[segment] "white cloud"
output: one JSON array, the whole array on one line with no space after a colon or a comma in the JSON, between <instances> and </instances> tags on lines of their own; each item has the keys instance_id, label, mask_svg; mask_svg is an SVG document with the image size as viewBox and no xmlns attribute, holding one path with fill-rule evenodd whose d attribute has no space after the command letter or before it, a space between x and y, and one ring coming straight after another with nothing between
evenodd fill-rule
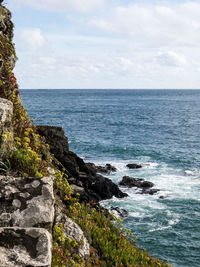
<instances>
[{"instance_id":1,"label":"white cloud","mask_svg":"<svg viewBox=\"0 0 200 267\"><path fill-rule=\"evenodd\" d=\"M32 29L25 29L21 32L20 36L22 41L23 41L26 46L28 46L27 49L30 49L35 50L42 47L45 43L45 39L40 29L36 28Z\"/></svg>"},{"instance_id":2,"label":"white cloud","mask_svg":"<svg viewBox=\"0 0 200 267\"><path fill-rule=\"evenodd\" d=\"M157 59L160 64L164 66L175 67L185 67L188 63L185 57L184 56L177 53L173 51L168 51L166 52L159 52L157 58Z\"/></svg>"},{"instance_id":3,"label":"white cloud","mask_svg":"<svg viewBox=\"0 0 200 267\"><path fill-rule=\"evenodd\" d=\"M175 2L167 5L154 5L156 4L148 5L133 4L126 7L118 7L111 16L96 18L91 20L90 24L99 28L99 29L108 31L125 36L131 37L134 41L158 46L161 45L197 45L200 40L199 30L200 32L200 3L192 3L188 2L179 4Z\"/></svg>"},{"instance_id":4,"label":"white cloud","mask_svg":"<svg viewBox=\"0 0 200 267\"><path fill-rule=\"evenodd\" d=\"M21 6L28 6L39 9L43 9L47 11L51 11L56 12L54 11L64 12L73 10L79 12L89 12L94 10L104 5L104 0L11 0L14 5Z\"/></svg>"}]
</instances>

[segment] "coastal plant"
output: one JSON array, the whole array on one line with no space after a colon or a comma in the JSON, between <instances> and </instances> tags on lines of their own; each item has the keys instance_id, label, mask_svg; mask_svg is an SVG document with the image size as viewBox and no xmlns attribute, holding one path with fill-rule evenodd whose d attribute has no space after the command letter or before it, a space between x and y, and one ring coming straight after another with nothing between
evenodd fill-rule
<instances>
[{"instance_id":1,"label":"coastal plant","mask_svg":"<svg viewBox=\"0 0 200 267\"><path fill-rule=\"evenodd\" d=\"M36 127L32 125L32 123L26 110L23 106L18 87L15 77L12 71L16 60L16 56L11 34L0 34L0 62L1 60L0 69L0 97L10 100L13 104L13 114L12 123L14 136L14 140L12 143L12 149L7 153L5 152L1 160L5 162L9 159L13 172L26 177L26 176L41 177L47 174L51 159L50 157L49 148L45 143L43 137L37 135ZM12 32L12 22L8 25L10 28L10 32ZM6 12L3 6L1 12ZM2 138L6 138L6 136L2 136Z\"/></svg>"},{"instance_id":2,"label":"coastal plant","mask_svg":"<svg viewBox=\"0 0 200 267\"><path fill-rule=\"evenodd\" d=\"M73 197L73 192L68 183L67 178L61 171L56 171L55 189L59 191L59 195L65 204L65 210L61 210L76 223L80 226L91 246L91 256L88 262L83 265L88 267L95 266L101 266L110 267L114 266L118 267L135 266L146 266L150 267L163 266L170 266L170 265L152 257L145 251L138 248L135 240L132 235L131 231L123 227L121 219L117 219L97 204L92 203L86 204L80 204L77 199ZM57 266L56 262L61 262L61 266L70 266L68 261L69 259L65 253L65 241L62 236L62 225L60 229L54 227L54 233L59 233L61 241L54 244L54 252L53 261L55 264L53 267ZM73 259L74 264L81 264L79 263ZM58 239L54 234L54 241ZM78 265L71 265L74 266Z\"/></svg>"}]
</instances>

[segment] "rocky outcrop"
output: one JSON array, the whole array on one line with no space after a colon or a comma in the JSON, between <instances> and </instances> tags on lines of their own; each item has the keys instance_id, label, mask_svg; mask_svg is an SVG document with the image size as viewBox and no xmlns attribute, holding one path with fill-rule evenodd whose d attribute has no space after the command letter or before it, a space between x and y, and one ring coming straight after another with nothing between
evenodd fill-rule
<instances>
[{"instance_id":1,"label":"rocky outcrop","mask_svg":"<svg viewBox=\"0 0 200 267\"><path fill-rule=\"evenodd\" d=\"M135 178L127 176L124 176L122 180L123 181L120 181L119 185L131 187L146 188L150 188L154 186L154 184L141 178Z\"/></svg>"},{"instance_id":2,"label":"rocky outcrop","mask_svg":"<svg viewBox=\"0 0 200 267\"><path fill-rule=\"evenodd\" d=\"M56 222L55 226L58 226L62 225L62 229L61 229L63 237L64 238L70 238L72 242L76 241L76 245L75 246L71 248L71 254L75 253L85 260L86 260L89 258L90 254L90 247L89 243L80 227L68 217L65 215L61 213L56 217Z\"/></svg>"},{"instance_id":3,"label":"rocky outcrop","mask_svg":"<svg viewBox=\"0 0 200 267\"><path fill-rule=\"evenodd\" d=\"M51 257L52 241L51 234L47 230L40 228L27 228L11 227L5 228L0 228L0 266L3 267L51 267Z\"/></svg>"},{"instance_id":4,"label":"rocky outcrop","mask_svg":"<svg viewBox=\"0 0 200 267\"><path fill-rule=\"evenodd\" d=\"M96 170L96 172L106 174L110 174L117 171L117 169L113 166L110 164L108 163L104 165L106 166L98 166L93 163L87 163L87 166Z\"/></svg>"},{"instance_id":5,"label":"rocky outcrop","mask_svg":"<svg viewBox=\"0 0 200 267\"><path fill-rule=\"evenodd\" d=\"M53 177L45 177L41 179L37 178L26 178L7 176L0 176L0 227L9 227L13 226L18 227L43 227L49 229L51 229L54 219L54 205L53 182Z\"/></svg>"},{"instance_id":6,"label":"rocky outcrop","mask_svg":"<svg viewBox=\"0 0 200 267\"><path fill-rule=\"evenodd\" d=\"M51 231L54 220L54 206L53 183L53 177L46 177L42 179L34 178L26 178L7 176L0 176L0 254L1 266L23 266L30 266L51 267L51 252L52 242Z\"/></svg>"},{"instance_id":7,"label":"rocky outcrop","mask_svg":"<svg viewBox=\"0 0 200 267\"><path fill-rule=\"evenodd\" d=\"M142 168L142 165L141 164L133 163L129 163L131 164L127 164L126 167L130 169L137 169Z\"/></svg>"},{"instance_id":8,"label":"rocky outcrop","mask_svg":"<svg viewBox=\"0 0 200 267\"><path fill-rule=\"evenodd\" d=\"M85 163L84 160L79 157L73 152L69 150L68 142L66 137L64 135L64 131L60 127L46 126L37 126L38 132L41 135L45 137L46 141L50 146L50 150L54 155L56 159L61 163L61 170L64 166L70 179L68 180L75 192L80 194L80 201L82 202L99 201L111 198L114 196L120 198L126 197L128 194L122 192L116 184L115 184L109 179L97 173L98 169L94 164L90 163ZM111 171L112 171L114 167L110 165L105 167ZM64 147L61 150L61 146L66 146Z\"/></svg>"},{"instance_id":9,"label":"rocky outcrop","mask_svg":"<svg viewBox=\"0 0 200 267\"><path fill-rule=\"evenodd\" d=\"M139 191L140 194L148 194L152 195L161 190L157 189L151 189L154 185L153 183L145 180L141 178L135 178L127 176L124 176L122 180L120 181L119 185L129 187L129 188L134 187L141 189L143 190Z\"/></svg>"},{"instance_id":10,"label":"rocky outcrop","mask_svg":"<svg viewBox=\"0 0 200 267\"><path fill-rule=\"evenodd\" d=\"M111 206L110 210L115 214L120 217L123 218L128 217L128 211L127 211L124 209L122 209L118 207Z\"/></svg>"},{"instance_id":11,"label":"rocky outcrop","mask_svg":"<svg viewBox=\"0 0 200 267\"><path fill-rule=\"evenodd\" d=\"M12 117L13 113L13 106L12 102L2 98L0 98L0 150L1 152L0 157L1 159L3 155L1 154L6 151L7 151L12 144L13 138ZM4 139L3 136L3 134L4 135ZM5 136L6 135L7 133L7 136Z\"/></svg>"}]
</instances>

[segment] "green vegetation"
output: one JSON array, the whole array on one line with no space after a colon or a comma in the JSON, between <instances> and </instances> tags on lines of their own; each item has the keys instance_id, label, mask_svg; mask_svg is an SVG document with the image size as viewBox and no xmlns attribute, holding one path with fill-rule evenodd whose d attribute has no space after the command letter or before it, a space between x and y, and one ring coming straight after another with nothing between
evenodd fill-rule
<instances>
[{"instance_id":1,"label":"green vegetation","mask_svg":"<svg viewBox=\"0 0 200 267\"><path fill-rule=\"evenodd\" d=\"M84 261L80 263L80 259L73 258L73 261L69 265L69 259L68 255L71 255L73 251L73 245L70 246L71 243L62 236L62 224L59 229L54 227L54 232L56 236L56 245L54 242L53 267L76 266L85 266L90 267L95 266L110 267L114 266L118 267L135 266L151 267L160 266L170 266L170 265L159 260L149 256L147 252L138 248L135 241L132 237L132 233L126 229L124 229L121 220L117 220L111 215L105 214L99 206L98 204L89 204L85 205L78 202L78 200L72 197L72 191L67 181L67 179L61 172L57 172L56 176L55 187L61 198L65 204L66 209L61 211L74 220L82 229L91 246L91 256L88 262L83 265Z\"/></svg>"},{"instance_id":2,"label":"green vegetation","mask_svg":"<svg viewBox=\"0 0 200 267\"><path fill-rule=\"evenodd\" d=\"M56 206L60 205L66 207L61 211L71 218L81 227L91 246L91 256L87 263L75 253L78 245L74 240L65 236L62 224L55 225L53 231L53 254L52 267L80 267L85 266L89 267L96 266L120 267L133 266L169 266L169 265L149 256L145 251L139 249L128 231L124 231L122 227L118 228L113 216L104 214L97 204L96 208L90 204L86 205L80 204L76 198L72 197L72 190L67 181L67 177L56 169L55 189L56 201ZM40 178L48 174L48 169L51 165L51 158L48 145L45 144L44 139L36 133L36 129L32 124L28 115L22 104L18 87L14 74L12 72L16 58L14 47L12 43L12 24L10 21L9 28L10 33L6 35L0 34L0 97L5 98L12 101L14 110L13 115L14 140L12 146L8 151L3 151L0 166L0 170L6 172L12 172L18 175L25 177L31 176ZM8 141L13 136L9 133L5 133L2 138ZM1 6L0 13L4 15L5 9Z\"/></svg>"},{"instance_id":3,"label":"green vegetation","mask_svg":"<svg viewBox=\"0 0 200 267\"><path fill-rule=\"evenodd\" d=\"M15 50L11 40L9 40L9 36L3 35L1 33L0 38L0 84L0 97L10 100L13 104L13 118L14 142L8 151L3 151L1 160L4 164L9 161L10 169L11 170L18 175L24 176L41 177L48 174L48 168L51 160L48 146L44 143L44 138L40 137L36 132L36 128L32 124L28 115L24 107L23 107L17 83L14 75L12 71L16 59ZM5 139L11 138L8 132L1 137ZM1 14L6 12L2 6L1 8ZM8 24L11 26L13 24Z\"/></svg>"}]
</instances>

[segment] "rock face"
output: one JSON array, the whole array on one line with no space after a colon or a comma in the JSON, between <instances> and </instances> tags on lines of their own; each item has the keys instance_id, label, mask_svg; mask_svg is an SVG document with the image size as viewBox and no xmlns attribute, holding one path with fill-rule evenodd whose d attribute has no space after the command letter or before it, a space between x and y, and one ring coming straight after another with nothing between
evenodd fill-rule
<instances>
[{"instance_id":1,"label":"rock face","mask_svg":"<svg viewBox=\"0 0 200 267\"><path fill-rule=\"evenodd\" d=\"M13 110L13 106L12 102L2 98L0 98L0 148L1 152L8 150L8 149L12 142L13 138L12 120ZM8 132L9 134L5 140L2 137L3 134L7 134ZM0 157L1 159L1 154Z\"/></svg>"},{"instance_id":2,"label":"rock face","mask_svg":"<svg viewBox=\"0 0 200 267\"><path fill-rule=\"evenodd\" d=\"M9 227L13 226L18 227L43 227L51 229L53 223L54 217L54 206L53 183L53 177L45 177L41 179L35 178L23 178L4 176L0 176L0 227Z\"/></svg>"},{"instance_id":3,"label":"rock face","mask_svg":"<svg viewBox=\"0 0 200 267\"><path fill-rule=\"evenodd\" d=\"M75 253L79 255L80 257L85 259L86 260L89 258L90 254L90 246L87 239L85 237L83 232L80 227L69 218L65 215L60 213L56 218L56 225L62 225L62 232L65 238L66 237L67 237L74 241L76 241L77 245L74 249L73 253Z\"/></svg>"},{"instance_id":4,"label":"rock face","mask_svg":"<svg viewBox=\"0 0 200 267\"><path fill-rule=\"evenodd\" d=\"M34 178L26 178L6 176L0 176L0 256L1 266L9 267L20 266L30 266L51 267L51 254L52 240L51 235L48 230L51 230L54 219L54 206L53 183L53 177L46 177L42 179Z\"/></svg>"},{"instance_id":5,"label":"rock face","mask_svg":"<svg viewBox=\"0 0 200 267\"><path fill-rule=\"evenodd\" d=\"M14 266L21 267L51 267L51 253L52 243L51 234L47 230L40 228L27 228L9 227L7 228L0 228L0 266L3 267L16 267Z\"/></svg>"},{"instance_id":6,"label":"rock face","mask_svg":"<svg viewBox=\"0 0 200 267\"><path fill-rule=\"evenodd\" d=\"M64 131L57 127L49 126L37 126L38 132L41 135L45 137L46 141L50 146L50 150L66 170L69 177L69 182L75 190L75 192L80 194L80 202L98 201L111 198L114 196L120 198L128 196L121 191L117 185L113 183L110 179L106 178L96 172L98 171L95 165L91 163L86 163L72 151L69 151L69 148L67 139L64 135ZM112 170L114 169L111 165L107 165L106 168ZM64 145L65 147L60 148Z\"/></svg>"}]
</instances>

